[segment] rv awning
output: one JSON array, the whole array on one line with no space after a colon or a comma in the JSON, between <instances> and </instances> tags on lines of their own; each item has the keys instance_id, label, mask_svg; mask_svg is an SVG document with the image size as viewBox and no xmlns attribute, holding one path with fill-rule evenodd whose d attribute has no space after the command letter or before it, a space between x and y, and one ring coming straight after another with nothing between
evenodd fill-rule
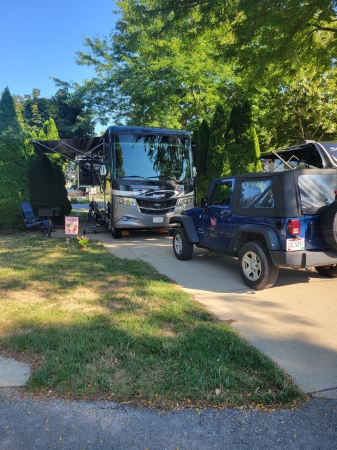
<instances>
[{"instance_id":1,"label":"rv awning","mask_svg":"<svg viewBox=\"0 0 337 450\"><path fill-rule=\"evenodd\" d=\"M92 153L98 151L103 142L103 138L104 137L100 136L96 137L73 139L47 140L43 141L37 141L33 140L31 141L34 146L36 152L48 153L69 154L79 154L83 155L88 156Z\"/></svg>"}]
</instances>

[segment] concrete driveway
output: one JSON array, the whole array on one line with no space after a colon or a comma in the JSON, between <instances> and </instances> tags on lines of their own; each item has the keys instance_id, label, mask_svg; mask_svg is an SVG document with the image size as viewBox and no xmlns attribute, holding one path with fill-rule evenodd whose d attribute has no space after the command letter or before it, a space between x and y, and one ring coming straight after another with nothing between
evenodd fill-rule
<instances>
[{"instance_id":1,"label":"concrete driveway","mask_svg":"<svg viewBox=\"0 0 337 450\"><path fill-rule=\"evenodd\" d=\"M172 239L168 235L150 231L135 232L118 240L112 239L111 234L97 229L98 234L92 237L100 240L114 255L123 258L143 260L177 283L221 320L231 321L234 329L249 342L278 363L281 368L292 377L296 384L305 392L320 397L337 399L337 280L325 278L316 273L305 270L281 269L277 283L273 288L262 291L251 291L242 281L237 268L237 260L228 256L212 254L207 251L195 248L193 258L188 261L180 261L175 258L172 247Z\"/></svg>"}]
</instances>

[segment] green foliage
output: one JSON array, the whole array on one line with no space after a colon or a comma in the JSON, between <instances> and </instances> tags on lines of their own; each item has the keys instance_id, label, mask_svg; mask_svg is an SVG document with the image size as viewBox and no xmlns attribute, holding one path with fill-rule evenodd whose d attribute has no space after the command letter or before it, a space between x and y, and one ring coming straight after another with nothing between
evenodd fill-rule
<instances>
[{"instance_id":1,"label":"green foliage","mask_svg":"<svg viewBox=\"0 0 337 450\"><path fill-rule=\"evenodd\" d=\"M13 99L8 88L5 88L0 99L0 212L0 228L9 229L22 229L22 218L20 210L20 206L21 202L29 200L26 154L23 134L18 119Z\"/></svg>"},{"instance_id":2,"label":"green foliage","mask_svg":"<svg viewBox=\"0 0 337 450\"><path fill-rule=\"evenodd\" d=\"M302 2L291 0L272 1L268 0L240 0L233 27L234 40L229 47L231 55L238 58L238 65L248 79L260 84L265 84L266 79L271 78L278 82L282 79L296 77L296 71L302 67L307 67L315 70L319 68L321 75L331 68L331 63L335 58L337 49L336 38L337 28L336 24L337 13L335 0L309 0Z\"/></svg>"},{"instance_id":3,"label":"green foliage","mask_svg":"<svg viewBox=\"0 0 337 450\"><path fill-rule=\"evenodd\" d=\"M309 77L304 70L298 71L297 77L288 82L283 82L278 88L263 89L257 98L256 106L258 113L256 122L267 131L269 148L280 148L295 144L300 140L307 139L331 141L337 139L337 117L336 96L337 86L336 67L329 72L320 77L316 72L312 72Z\"/></svg>"},{"instance_id":4,"label":"green foliage","mask_svg":"<svg viewBox=\"0 0 337 450\"><path fill-rule=\"evenodd\" d=\"M230 168L233 175L249 172L255 172L261 170L261 165L259 161L260 151L257 135L252 120L252 112L250 103L245 101L240 104L234 106L231 112L226 139L226 146L228 154Z\"/></svg>"},{"instance_id":5,"label":"green foliage","mask_svg":"<svg viewBox=\"0 0 337 450\"><path fill-rule=\"evenodd\" d=\"M54 120L53 118L49 118L43 125L43 130L45 134L47 140L59 140L59 133Z\"/></svg>"},{"instance_id":6,"label":"green foliage","mask_svg":"<svg viewBox=\"0 0 337 450\"><path fill-rule=\"evenodd\" d=\"M228 112L226 112L222 105L218 104L211 122L210 129L210 134L209 149L207 159L207 174L208 182L216 178L228 175L230 172L229 159L227 150L225 147L225 137L229 117Z\"/></svg>"},{"instance_id":7,"label":"green foliage","mask_svg":"<svg viewBox=\"0 0 337 450\"><path fill-rule=\"evenodd\" d=\"M121 1L117 3L121 10L121 17L116 26L117 32L109 37L90 39L86 37L85 44L88 52L78 52L78 63L93 66L97 74L96 78L86 82L82 87L77 86L76 90L88 102L94 106L101 119L111 118L118 123L125 122L131 124L193 129L196 124L214 113L215 105L230 89L234 76L229 64L221 60L213 60L212 55L219 40L223 41L228 38L225 25L215 30L211 28L200 34L191 32L200 19L200 12L192 12L185 22L190 24L191 38L171 33L169 29L162 32L163 22L160 17L138 14L139 10L136 2Z\"/></svg>"},{"instance_id":8,"label":"green foliage","mask_svg":"<svg viewBox=\"0 0 337 450\"><path fill-rule=\"evenodd\" d=\"M61 207L62 215L68 215L71 210L71 205L67 195L65 177L63 171L63 161L61 156L51 154L42 156L38 155L31 151L28 161L29 183L30 196L32 203L50 203L52 207ZM54 120L51 118L44 123L39 135L39 139L43 140L55 140L59 139L58 131L55 124Z\"/></svg>"},{"instance_id":9,"label":"green foliage","mask_svg":"<svg viewBox=\"0 0 337 450\"><path fill-rule=\"evenodd\" d=\"M11 140L22 135L22 131L19 123L17 114L15 108L14 102L9 90L7 86L2 93L0 101L0 134L2 137L2 139L6 139L6 135Z\"/></svg>"},{"instance_id":10,"label":"green foliage","mask_svg":"<svg viewBox=\"0 0 337 450\"><path fill-rule=\"evenodd\" d=\"M196 151L196 158L197 180L197 204L201 197L205 197L207 193L209 185L209 181L207 175L207 163L209 148L210 132L210 128L205 118L201 123L198 129L195 134L194 140L195 140L197 146Z\"/></svg>"},{"instance_id":11,"label":"green foliage","mask_svg":"<svg viewBox=\"0 0 337 450\"><path fill-rule=\"evenodd\" d=\"M68 215L71 210L71 205L67 196L67 192L65 186L65 180L62 167L57 161L50 159L46 156L41 157L33 153L28 159L29 179L29 186L31 201L33 203L50 203L52 207L61 207L61 211L63 215Z\"/></svg>"},{"instance_id":12,"label":"green foliage","mask_svg":"<svg viewBox=\"0 0 337 450\"><path fill-rule=\"evenodd\" d=\"M69 92L70 86L56 79L55 80L59 88L55 95L49 99L41 98L39 89L33 89L32 95L18 96L15 97L17 107L30 133L33 131L38 135L47 122L52 118L56 125L58 132L62 139L71 138L77 138L93 136L95 123L93 120L93 113L90 104L86 104L76 95ZM44 129L44 134L51 134L49 130ZM56 139L52 136L51 139Z\"/></svg>"},{"instance_id":13,"label":"green foliage","mask_svg":"<svg viewBox=\"0 0 337 450\"><path fill-rule=\"evenodd\" d=\"M210 128L208 124L207 120L203 119L198 130L197 141L197 156L196 165L197 171L199 175L207 175L207 162L209 149L210 137Z\"/></svg>"},{"instance_id":14,"label":"green foliage","mask_svg":"<svg viewBox=\"0 0 337 450\"><path fill-rule=\"evenodd\" d=\"M62 139L81 138L94 136L95 121L93 119L93 112L90 102L86 103L74 93L70 93L70 86L66 83L61 82L60 80L54 79L59 88L55 95L50 100L52 106L55 110L55 115L51 114L48 116L54 118L59 134Z\"/></svg>"}]
</instances>

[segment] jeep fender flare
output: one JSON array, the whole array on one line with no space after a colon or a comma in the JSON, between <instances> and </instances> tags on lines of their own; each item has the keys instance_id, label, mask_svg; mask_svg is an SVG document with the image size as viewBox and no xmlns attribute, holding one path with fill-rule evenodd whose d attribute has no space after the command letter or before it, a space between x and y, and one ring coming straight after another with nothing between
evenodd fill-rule
<instances>
[{"instance_id":1,"label":"jeep fender flare","mask_svg":"<svg viewBox=\"0 0 337 450\"><path fill-rule=\"evenodd\" d=\"M180 216L174 216L169 219L169 223L172 224L178 224L183 227L186 233L189 242L194 243L199 243L199 240L197 232L194 223L193 219L189 216L182 215Z\"/></svg>"},{"instance_id":2,"label":"jeep fender flare","mask_svg":"<svg viewBox=\"0 0 337 450\"><path fill-rule=\"evenodd\" d=\"M282 250L276 233L271 226L263 225L246 224L238 228L233 235L229 250L234 253L237 253L243 244L249 241L245 238L247 234L261 235L264 239L265 242L268 249L272 251L277 250ZM256 238L252 239L256 241Z\"/></svg>"}]
</instances>

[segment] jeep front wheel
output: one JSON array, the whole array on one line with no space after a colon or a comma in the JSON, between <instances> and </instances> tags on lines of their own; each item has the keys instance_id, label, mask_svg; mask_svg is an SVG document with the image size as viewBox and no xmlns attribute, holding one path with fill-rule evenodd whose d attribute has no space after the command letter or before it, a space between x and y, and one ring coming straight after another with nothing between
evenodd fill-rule
<instances>
[{"instance_id":1,"label":"jeep front wheel","mask_svg":"<svg viewBox=\"0 0 337 450\"><path fill-rule=\"evenodd\" d=\"M175 230L173 237L173 248L175 256L180 260L188 260L192 257L193 251L193 243L189 242L188 238L187 238L185 230L181 227Z\"/></svg>"},{"instance_id":2,"label":"jeep front wheel","mask_svg":"<svg viewBox=\"0 0 337 450\"><path fill-rule=\"evenodd\" d=\"M261 290L273 286L277 279L278 275L278 268L274 266L268 250L264 244L255 240L254 242L249 242L243 245L240 250L238 256L238 263L240 275L247 286L256 290Z\"/></svg>"},{"instance_id":3,"label":"jeep front wheel","mask_svg":"<svg viewBox=\"0 0 337 450\"><path fill-rule=\"evenodd\" d=\"M337 264L335 264L333 265L319 266L315 267L316 271L320 274L327 277L332 278L337 278Z\"/></svg>"}]
</instances>

